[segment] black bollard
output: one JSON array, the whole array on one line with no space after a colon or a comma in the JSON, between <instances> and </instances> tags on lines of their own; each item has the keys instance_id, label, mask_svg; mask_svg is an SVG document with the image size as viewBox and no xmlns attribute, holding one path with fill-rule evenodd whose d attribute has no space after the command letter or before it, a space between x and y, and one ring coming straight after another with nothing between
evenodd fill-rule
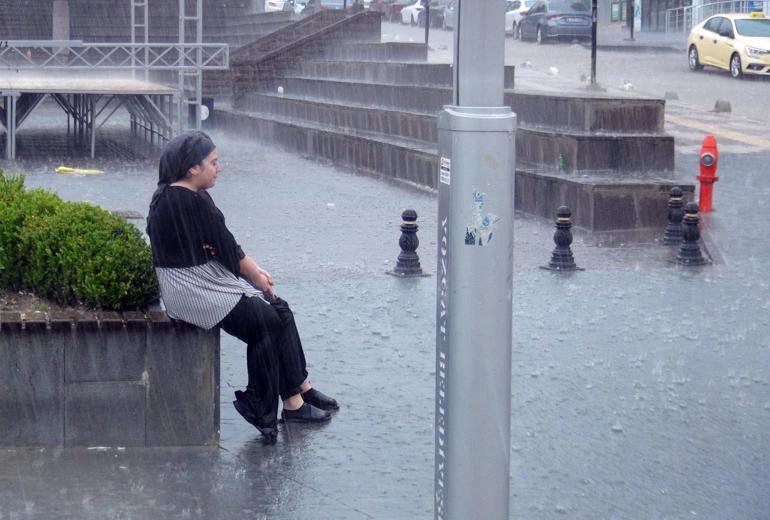
<instances>
[{"instance_id":1,"label":"black bollard","mask_svg":"<svg viewBox=\"0 0 770 520\"><path fill-rule=\"evenodd\" d=\"M553 238L556 245L552 253L551 259L548 266L543 268L551 270L562 271L567 271L582 270L582 268L577 267L570 247L573 240L571 229L572 225L571 218L571 212L569 208L565 206L561 206L557 211L556 230Z\"/></svg>"},{"instance_id":2,"label":"black bollard","mask_svg":"<svg viewBox=\"0 0 770 520\"><path fill-rule=\"evenodd\" d=\"M676 186L671 188L668 203L668 223L664 234L663 245L679 245L682 241L683 228L682 225L682 220L684 216L683 203L683 194L680 187Z\"/></svg>"},{"instance_id":3,"label":"black bollard","mask_svg":"<svg viewBox=\"0 0 770 520\"><path fill-rule=\"evenodd\" d=\"M685 207L683 221L683 239L676 260L679 265L690 266L699 266L708 263L702 254L698 242L700 238L699 221L699 211L698 204L694 202L690 202Z\"/></svg>"},{"instance_id":4,"label":"black bollard","mask_svg":"<svg viewBox=\"0 0 770 520\"><path fill-rule=\"evenodd\" d=\"M419 240L417 236L418 225L416 224L417 214L415 210L408 209L403 211L402 216L402 223L400 227L402 233L399 239L399 244L401 251L398 257L396 266L394 270L388 274L405 277L430 276L422 272L419 257L415 251L419 245Z\"/></svg>"}]
</instances>

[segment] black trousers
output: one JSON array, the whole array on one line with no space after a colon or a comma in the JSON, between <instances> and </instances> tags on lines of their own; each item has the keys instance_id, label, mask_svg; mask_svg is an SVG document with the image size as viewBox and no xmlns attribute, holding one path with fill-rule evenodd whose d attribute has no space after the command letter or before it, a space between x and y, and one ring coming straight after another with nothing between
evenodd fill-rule
<instances>
[{"instance_id":1,"label":"black trousers","mask_svg":"<svg viewBox=\"0 0 770 520\"><path fill-rule=\"evenodd\" d=\"M285 301L277 297L273 303L268 303L257 297L248 297L244 296L220 324L223 330L247 344L247 357L248 385L246 393L255 412L266 419L277 417L278 395L284 400L300 392L300 385L307 377L306 362L298 331L295 324L293 313Z\"/></svg>"}]
</instances>

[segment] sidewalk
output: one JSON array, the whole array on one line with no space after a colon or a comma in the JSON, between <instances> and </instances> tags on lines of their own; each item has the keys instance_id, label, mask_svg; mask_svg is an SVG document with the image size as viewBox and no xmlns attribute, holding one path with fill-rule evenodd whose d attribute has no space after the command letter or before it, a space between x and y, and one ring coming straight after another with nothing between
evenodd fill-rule
<instances>
[{"instance_id":1,"label":"sidewalk","mask_svg":"<svg viewBox=\"0 0 770 520\"><path fill-rule=\"evenodd\" d=\"M616 25L609 25L597 27L597 48L605 50L636 52L648 52L653 51L678 53L686 51L686 44L689 32L676 32L672 33L658 32L634 31L634 40L630 40L630 29ZM586 45L590 47L590 42Z\"/></svg>"},{"instance_id":2,"label":"sidewalk","mask_svg":"<svg viewBox=\"0 0 770 520\"><path fill-rule=\"evenodd\" d=\"M361 176L248 141L214 134L225 169L212 193L240 244L275 276L277 292L293 305L314 384L340 401L341 409L330 423L319 428L283 427L275 446L262 446L258 433L231 408L232 392L246 384L245 346L223 334L221 368L221 442L219 448L124 449L112 447L83 450L28 449L0 450L0 519L403 519L432 518L434 469L435 277L404 280L385 275L397 258L400 216L405 207L417 210L422 267L435 273L437 197L370 177ZM770 178L759 171L770 154L722 155L713 212L704 224L724 262L688 272L671 265L672 250L653 245L602 249L578 232L572 249L583 272L562 276L538 268L548 262L553 245L553 223L518 215L515 222L514 319L511 473L511 519L674 518L762 518L770 508L770 439L770 327L767 323L770 247L748 215L754 204L770 198ZM65 176L53 174L54 159L25 163L28 187L49 187L68 199L93 201L111 210L133 210L144 214L157 177L155 164L102 163L103 176ZM691 164L695 155L677 156L677 164Z\"/></svg>"}]
</instances>

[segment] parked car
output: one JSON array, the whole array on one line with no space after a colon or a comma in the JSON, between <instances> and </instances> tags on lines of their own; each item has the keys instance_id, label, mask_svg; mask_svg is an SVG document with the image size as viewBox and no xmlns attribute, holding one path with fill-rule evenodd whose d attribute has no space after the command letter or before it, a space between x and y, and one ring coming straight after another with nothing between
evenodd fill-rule
<instances>
[{"instance_id":1,"label":"parked car","mask_svg":"<svg viewBox=\"0 0 770 520\"><path fill-rule=\"evenodd\" d=\"M341 10L345 8L345 4L344 0L320 0L319 9L322 10ZM347 7L349 10L354 0L347 0Z\"/></svg>"},{"instance_id":2,"label":"parked car","mask_svg":"<svg viewBox=\"0 0 770 520\"><path fill-rule=\"evenodd\" d=\"M690 32L687 43L689 68L694 71L700 70L706 65L726 70L735 78L740 78L745 74L770 75L770 20L759 11L748 14L725 14L713 16L694 27Z\"/></svg>"},{"instance_id":3,"label":"parked car","mask_svg":"<svg viewBox=\"0 0 770 520\"><path fill-rule=\"evenodd\" d=\"M413 0L410 4L402 8L400 12L401 19L401 23L413 25L417 25L418 21L419 13L424 10L424 0Z\"/></svg>"},{"instance_id":4,"label":"parked car","mask_svg":"<svg viewBox=\"0 0 770 520\"><path fill-rule=\"evenodd\" d=\"M442 26L444 30L453 30L456 24L456 0L450 0L447 5L444 9L442 19Z\"/></svg>"},{"instance_id":5,"label":"parked car","mask_svg":"<svg viewBox=\"0 0 770 520\"><path fill-rule=\"evenodd\" d=\"M523 17L534 4L536 0L510 0L506 3L505 26L505 30L507 34L511 34L515 39L519 39L519 23Z\"/></svg>"},{"instance_id":6,"label":"parked car","mask_svg":"<svg viewBox=\"0 0 770 520\"><path fill-rule=\"evenodd\" d=\"M400 13L403 8L415 2L412 0L375 0L372 3L372 8L384 13L384 19L390 22L400 22L401 20Z\"/></svg>"},{"instance_id":7,"label":"parked car","mask_svg":"<svg viewBox=\"0 0 770 520\"><path fill-rule=\"evenodd\" d=\"M286 11L294 10L294 4L293 0L265 0L265 12Z\"/></svg>"},{"instance_id":8,"label":"parked car","mask_svg":"<svg viewBox=\"0 0 770 520\"><path fill-rule=\"evenodd\" d=\"M551 39L567 38L572 39L591 39L591 10L587 0L536 0L519 23L520 36L521 40L530 39L542 44Z\"/></svg>"},{"instance_id":9,"label":"parked car","mask_svg":"<svg viewBox=\"0 0 770 520\"><path fill-rule=\"evenodd\" d=\"M448 0L430 0L430 21L431 27L443 27L443 16L444 10L448 3ZM426 10L424 9L418 13L418 24L421 28L425 26L425 20Z\"/></svg>"}]
</instances>

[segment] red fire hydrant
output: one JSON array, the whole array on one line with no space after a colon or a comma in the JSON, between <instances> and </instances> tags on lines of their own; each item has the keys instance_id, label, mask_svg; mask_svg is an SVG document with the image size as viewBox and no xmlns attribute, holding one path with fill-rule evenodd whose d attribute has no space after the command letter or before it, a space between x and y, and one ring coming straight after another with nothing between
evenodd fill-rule
<instances>
[{"instance_id":1,"label":"red fire hydrant","mask_svg":"<svg viewBox=\"0 0 770 520\"><path fill-rule=\"evenodd\" d=\"M696 177L700 182L699 212L712 212L712 196L713 185L719 178L716 174L718 159L718 153L716 139L711 135L707 135L704 140L700 153L700 175Z\"/></svg>"}]
</instances>

